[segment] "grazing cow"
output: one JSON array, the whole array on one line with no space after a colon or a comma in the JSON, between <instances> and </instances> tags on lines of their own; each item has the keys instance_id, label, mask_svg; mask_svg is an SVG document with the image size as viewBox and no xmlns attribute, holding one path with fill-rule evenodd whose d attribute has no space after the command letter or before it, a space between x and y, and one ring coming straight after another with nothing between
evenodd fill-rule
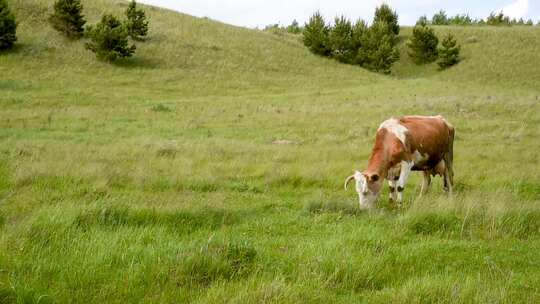
<instances>
[{"instance_id":1,"label":"grazing cow","mask_svg":"<svg viewBox=\"0 0 540 304\"><path fill-rule=\"evenodd\" d=\"M382 187L384 179L388 180L390 191L390 199L401 204L403 197L403 192L409 175L412 170L423 172L423 179L421 193L425 193L430 185L431 175L441 175L444 179L444 187L447 192L452 193L453 179L453 151L454 127L441 116L406 116L399 118L390 118L382 123L377 132L374 146L366 170L362 172L357 171L345 180L345 190L350 181L355 180L361 208L371 208L376 200Z\"/></svg>"}]
</instances>

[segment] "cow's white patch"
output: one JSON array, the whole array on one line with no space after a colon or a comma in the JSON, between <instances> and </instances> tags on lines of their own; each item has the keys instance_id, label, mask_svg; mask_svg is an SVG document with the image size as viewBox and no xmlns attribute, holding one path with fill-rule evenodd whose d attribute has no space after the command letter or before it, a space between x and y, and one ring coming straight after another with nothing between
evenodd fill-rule
<instances>
[{"instance_id":1,"label":"cow's white patch","mask_svg":"<svg viewBox=\"0 0 540 304\"><path fill-rule=\"evenodd\" d=\"M427 154L422 155L417 149L413 154L413 160L415 164L421 164L425 162L429 159L429 155Z\"/></svg>"},{"instance_id":2,"label":"cow's white patch","mask_svg":"<svg viewBox=\"0 0 540 304\"><path fill-rule=\"evenodd\" d=\"M406 134L408 130L405 126L401 125L397 119L393 118L392 118L385 121L380 125L379 130L384 128L393 134L405 145L406 141Z\"/></svg>"}]
</instances>

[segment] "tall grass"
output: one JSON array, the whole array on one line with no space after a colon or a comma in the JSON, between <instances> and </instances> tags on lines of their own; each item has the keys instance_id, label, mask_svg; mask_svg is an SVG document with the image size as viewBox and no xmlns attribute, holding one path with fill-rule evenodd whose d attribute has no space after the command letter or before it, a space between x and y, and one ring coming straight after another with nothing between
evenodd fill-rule
<instances>
[{"instance_id":1,"label":"tall grass","mask_svg":"<svg viewBox=\"0 0 540 304\"><path fill-rule=\"evenodd\" d=\"M403 55L391 76L382 76L311 55L293 35L278 36L154 8L147 7L151 30L149 40L139 44L135 58L113 65L99 62L78 42L67 42L45 23L51 0L8 0L19 19L19 47L0 57L0 303L186 302L213 303L407 303L416 302L469 303L473 302L532 303L540 301L540 252L539 105L538 51L538 28L435 28L438 32L453 31L463 45L463 62L441 73L433 66L416 67ZM456 194L447 198L437 178L429 194L419 199L420 176L413 174L405 192L406 202L402 209L388 202L385 188L375 212L358 211L356 193L342 191L344 177L365 166L378 124L389 116L406 114L442 114L456 126L455 160ZM126 1L83 1L89 23L96 22L104 11L122 15ZM463 42L474 35L476 43Z\"/></svg>"}]
</instances>

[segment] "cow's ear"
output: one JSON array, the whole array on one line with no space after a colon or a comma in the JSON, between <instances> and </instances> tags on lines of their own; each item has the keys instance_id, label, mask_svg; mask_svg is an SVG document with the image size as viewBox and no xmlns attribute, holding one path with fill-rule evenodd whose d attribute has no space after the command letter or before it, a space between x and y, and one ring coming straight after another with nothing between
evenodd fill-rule
<instances>
[{"instance_id":1,"label":"cow's ear","mask_svg":"<svg viewBox=\"0 0 540 304\"><path fill-rule=\"evenodd\" d=\"M370 176L370 181L375 182L377 182L379 180L379 176L378 174L374 174Z\"/></svg>"}]
</instances>

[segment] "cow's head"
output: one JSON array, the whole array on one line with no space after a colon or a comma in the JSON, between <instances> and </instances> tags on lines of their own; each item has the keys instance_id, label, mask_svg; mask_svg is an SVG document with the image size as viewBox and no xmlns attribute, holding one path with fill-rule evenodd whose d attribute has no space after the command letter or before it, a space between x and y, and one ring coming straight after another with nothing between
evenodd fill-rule
<instances>
[{"instance_id":1,"label":"cow's head","mask_svg":"<svg viewBox=\"0 0 540 304\"><path fill-rule=\"evenodd\" d=\"M356 184L356 190L359 196L360 207L366 209L372 208L378 196L381 189L382 183L382 179L379 174L375 173L371 173L355 171L355 173L347 178L345 182L345 190L347 190L347 186L353 179Z\"/></svg>"}]
</instances>

